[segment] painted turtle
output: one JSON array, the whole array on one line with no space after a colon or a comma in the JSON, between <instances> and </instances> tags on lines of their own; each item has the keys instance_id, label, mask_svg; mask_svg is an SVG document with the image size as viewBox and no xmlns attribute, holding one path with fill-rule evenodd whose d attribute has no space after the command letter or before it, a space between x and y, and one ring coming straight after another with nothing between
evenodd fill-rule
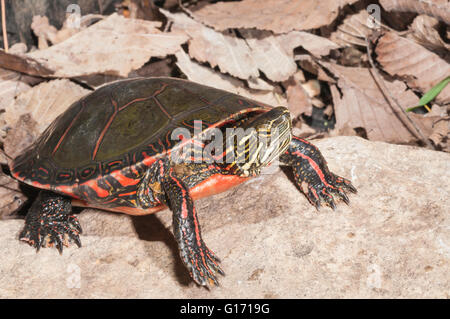
<instances>
[{"instance_id":1,"label":"painted turtle","mask_svg":"<svg viewBox=\"0 0 450 319\"><path fill-rule=\"evenodd\" d=\"M349 181L330 172L319 150L309 142L292 135L290 115L285 107L273 107L227 92L176 78L138 78L119 81L102 87L74 103L47 128L35 143L13 160L11 167L12 175L19 180L42 190L28 212L20 238L37 248L55 245L60 252L71 240L81 247L79 235L82 231L78 220L72 213L72 206L92 207L135 215L146 215L168 207L173 211L173 229L182 260L195 282L201 285L217 284L216 273L223 274L218 259L203 242L194 203L195 199L221 192L259 174L262 168L278 157L281 163L292 167L296 183L313 205L319 208L322 201L335 209L333 195L347 203L346 190L357 192ZM210 135L226 135L219 142Z\"/></svg>"}]
</instances>

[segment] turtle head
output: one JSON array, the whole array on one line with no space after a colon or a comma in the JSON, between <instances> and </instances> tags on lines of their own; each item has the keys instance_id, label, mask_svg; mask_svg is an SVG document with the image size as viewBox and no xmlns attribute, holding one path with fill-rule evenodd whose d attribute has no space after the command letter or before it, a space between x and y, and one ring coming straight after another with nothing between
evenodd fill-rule
<instances>
[{"instance_id":1,"label":"turtle head","mask_svg":"<svg viewBox=\"0 0 450 319\"><path fill-rule=\"evenodd\" d=\"M291 131L292 127L290 114L286 107L276 107L267 112L258 115L252 118L237 129L242 129L239 138L233 138L232 147L234 151L234 162L230 165L236 174L243 176L254 176L259 174L261 169L269 164L287 149L292 137Z\"/></svg>"}]
</instances>

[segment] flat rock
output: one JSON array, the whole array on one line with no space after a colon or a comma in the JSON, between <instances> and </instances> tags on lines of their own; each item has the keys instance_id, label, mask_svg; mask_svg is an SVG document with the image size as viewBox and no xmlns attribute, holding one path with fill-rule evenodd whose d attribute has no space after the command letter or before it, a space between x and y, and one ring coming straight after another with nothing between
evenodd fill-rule
<instances>
[{"instance_id":1,"label":"flat rock","mask_svg":"<svg viewBox=\"0 0 450 319\"><path fill-rule=\"evenodd\" d=\"M283 172L278 169L263 175L224 193L197 201L197 209L205 242L221 259L226 276L219 278L222 286L209 290L195 285L190 279L179 258L176 244L171 233L171 213L167 210L149 216L133 217L87 209L78 214L84 230L82 238L83 247L70 246L60 257L56 249L43 249L37 254L28 244L16 240L23 225L23 220L0 220L0 227L0 298L258 298L450 298L449 264L450 254L450 154L413 147L366 141L357 137L336 137L317 141L333 172L351 179L358 190L358 195L350 195L351 206L339 203L336 212L325 206L317 212Z\"/></svg>"}]
</instances>

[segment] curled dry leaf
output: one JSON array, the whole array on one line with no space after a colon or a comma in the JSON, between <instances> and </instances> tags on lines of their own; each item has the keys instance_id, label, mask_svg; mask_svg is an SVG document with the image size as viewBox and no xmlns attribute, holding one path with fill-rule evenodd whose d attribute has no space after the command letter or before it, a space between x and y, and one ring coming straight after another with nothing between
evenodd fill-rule
<instances>
[{"instance_id":1,"label":"curled dry leaf","mask_svg":"<svg viewBox=\"0 0 450 319\"><path fill-rule=\"evenodd\" d=\"M399 36L392 32L387 32L379 38L377 46L375 50L377 54L377 60L386 72L392 75L403 77L410 87L420 90L424 94L434 86L450 74L450 65L445 61L435 54L413 41ZM450 102L450 86L446 86L436 98L436 102L445 104Z\"/></svg>"},{"instance_id":2,"label":"curled dry leaf","mask_svg":"<svg viewBox=\"0 0 450 319\"><path fill-rule=\"evenodd\" d=\"M152 22L143 20L127 19L117 14L116 13L76 34L66 40L47 49L33 52L26 55L39 61L55 72L54 76L61 77L75 77L101 73L126 77L131 70L138 69L152 57L164 57L168 54L172 54L179 50L181 44L187 41L187 36L182 34L164 33L156 28L161 27L161 22Z\"/></svg>"},{"instance_id":3,"label":"curled dry leaf","mask_svg":"<svg viewBox=\"0 0 450 319\"><path fill-rule=\"evenodd\" d=\"M242 79L257 78L259 75L258 66L253 58L249 48L244 40L237 37L213 30L190 18L186 14L180 13L173 14L167 11L161 9L160 11L169 19L173 22L172 31L177 32L184 32L189 35L189 55L193 58L200 62L207 62L213 67L218 66L221 72L229 74Z\"/></svg>"},{"instance_id":4,"label":"curled dry leaf","mask_svg":"<svg viewBox=\"0 0 450 319\"><path fill-rule=\"evenodd\" d=\"M34 33L38 38L38 49L44 49L49 47L48 42L54 43L58 30L54 26L50 25L48 18L45 16L34 16L31 25L31 27Z\"/></svg>"},{"instance_id":5,"label":"curled dry leaf","mask_svg":"<svg viewBox=\"0 0 450 319\"><path fill-rule=\"evenodd\" d=\"M351 45L366 46L365 37L367 37L373 32L373 28L377 26L370 17L371 17L365 8L357 13L349 16L343 20L343 21L337 28L337 30L330 35L330 39L335 42L341 45L347 46Z\"/></svg>"},{"instance_id":6,"label":"curled dry leaf","mask_svg":"<svg viewBox=\"0 0 450 319\"><path fill-rule=\"evenodd\" d=\"M14 102L10 104L0 118L1 126L2 138L7 135L4 145L6 154L13 157L19 154L23 149L34 141L56 117L64 111L74 102L89 92L89 91L74 83L66 79L44 82L18 95ZM19 148L18 144L21 140L25 141ZM29 113L29 118L25 117L20 117ZM22 134L28 134L26 139ZM18 122L21 127L17 127Z\"/></svg>"},{"instance_id":7,"label":"curled dry leaf","mask_svg":"<svg viewBox=\"0 0 450 319\"><path fill-rule=\"evenodd\" d=\"M354 3L358 0L301 0L245 0L237 2L220 2L206 6L192 13L196 20L213 27L217 30L222 31L231 28L255 28L261 30L265 30L272 31L276 33L286 33L293 30L304 30L315 29L330 24L337 16L339 9L348 4Z\"/></svg>"},{"instance_id":8,"label":"curled dry leaf","mask_svg":"<svg viewBox=\"0 0 450 319\"><path fill-rule=\"evenodd\" d=\"M380 0L380 3L386 11L414 12L420 14L425 14L436 18L450 25L450 2L447 0Z\"/></svg>"},{"instance_id":9,"label":"curled dry leaf","mask_svg":"<svg viewBox=\"0 0 450 319\"><path fill-rule=\"evenodd\" d=\"M393 143L410 143L418 140L405 125L409 125L406 120L404 114L392 109L386 101L384 96L378 87L369 69L356 67L346 67L330 63L322 62L322 64L335 74L339 79L337 84L340 90L334 85L330 87L334 104L336 119L335 129L342 134L349 130L364 130L369 140L383 141ZM392 95L404 105L413 105L418 102L417 96L411 91L407 89L406 85L402 82L397 80L391 81L384 80L385 85ZM421 120L417 124L423 130L424 124Z\"/></svg>"},{"instance_id":10,"label":"curled dry leaf","mask_svg":"<svg viewBox=\"0 0 450 319\"><path fill-rule=\"evenodd\" d=\"M22 206L22 204L26 201L26 197L22 193L19 188L19 182L10 177L6 175L0 171L0 220L10 218L12 217L12 213Z\"/></svg>"},{"instance_id":11,"label":"curled dry leaf","mask_svg":"<svg viewBox=\"0 0 450 319\"><path fill-rule=\"evenodd\" d=\"M407 35L410 38L414 40L423 46L433 51L438 52L442 54L442 56L449 55L450 49L450 45L443 40L438 32L437 27L439 22L436 18L425 15L418 15L414 20L410 27L413 32Z\"/></svg>"},{"instance_id":12,"label":"curled dry leaf","mask_svg":"<svg viewBox=\"0 0 450 319\"><path fill-rule=\"evenodd\" d=\"M261 92L256 90L246 89L243 82L230 76L222 74L192 61L182 49L175 54L177 59L177 65L180 69L187 77L189 80L220 89L244 96L254 100L259 101L271 105L287 105L287 101L275 91L275 87L270 91Z\"/></svg>"}]
</instances>

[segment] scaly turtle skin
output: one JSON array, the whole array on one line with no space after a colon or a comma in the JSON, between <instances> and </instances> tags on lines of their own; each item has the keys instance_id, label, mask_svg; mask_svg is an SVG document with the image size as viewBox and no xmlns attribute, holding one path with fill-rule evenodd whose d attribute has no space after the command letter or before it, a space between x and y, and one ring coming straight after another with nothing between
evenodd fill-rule
<instances>
[{"instance_id":1,"label":"scaly turtle skin","mask_svg":"<svg viewBox=\"0 0 450 319\"><path fill-rule=\"evenodd\" d=\"M217 284L216 273L223 274L218 259L203 241L194 203L195 199L221 192L259 174L261 169L278 157L281 163L292 167L297 184L312 204L319 208L322 201L334 208L333 195L348 203L345 191L357 192L349 181L330 172L319 150L308 142L292 135L290 116L285 107L275 108L237 95L184 80L171 78L140 78L120 81L104 86L76 102L53 122L35 143L13 161L11 171L15 178L42 190L26 217L25 227L19 237L37 248L55 245L59 251L72 240L80 247L81 228L76 217L72 213L72 205L98 208L135 215L146 215L168 207L173 211L173 232L179 247L181 258L195 282L201 285ZM226 136L223 140L211 138L213 134ZM242 134L226 134L233 130Z\"/></svg>"}]
</instances>

